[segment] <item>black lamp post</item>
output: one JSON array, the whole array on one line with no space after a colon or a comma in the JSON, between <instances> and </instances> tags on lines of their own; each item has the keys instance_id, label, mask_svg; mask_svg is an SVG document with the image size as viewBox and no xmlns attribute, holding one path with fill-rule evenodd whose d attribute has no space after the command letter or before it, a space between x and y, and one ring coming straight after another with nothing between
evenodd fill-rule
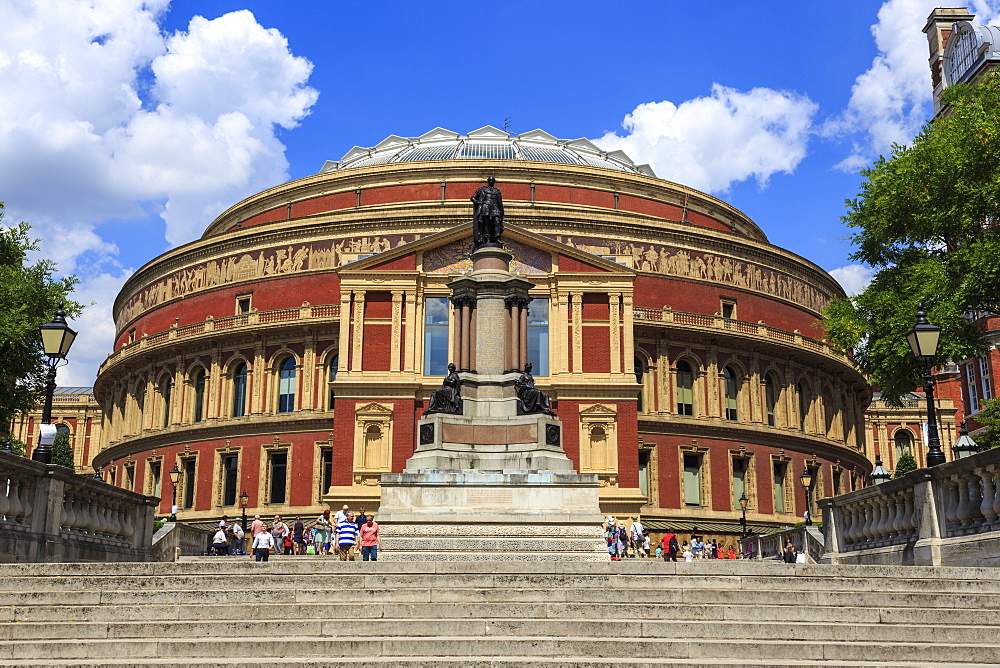
<instances>
[{"instance_id":1,"label":"black lamp post","mask_svg":"<svg viewBox=\"0 0 1000 668\"><path fill-rule=\"evenodd\" d=\"M875 466L870 476L872 484L881 484L891 479L891 475L884 467L880 455L876 455Z\"/></svg>"},{"instance_id":2,"label":"black lamp post","mask_svg":"<svg viewBox=\"0 0 1000 668\"><path fill-rule=\"evenodd\" d=\"M923 310L923 305L919 304L916 316L915 326L906 334L906 338L916 359L922 362L924 373L923 378L927 404L928 440L927 466L930 467L945 463L945 456L940 445L933 394L935 385L931 371L931 362L935 358L942 328L929 323Z\"/></svg>"},{"instance_id":3,"label":"black lamp post","mask_svg":"<svg viewBox=\"0 0 1000 668\"><path fill-rule=\"evenodd\" d=\"M953 446L953 454L955 459L962 459L976 454L979 450L979 446L968 434L965 421L960 426L959 438Z\"/></svg>"},{"instance_id":4,"label":"black lamp post","mask_svg":"<svg viewBox=\"0 0 1000 668\"><path fill-rule=\"evenodd\" d=\"M748 504L748 498L746 498L745 489L739 500L742 513L741 522L741 538L744 539L748 538L746 515Z\"/></svg>"},{"instance_id":5,"label":"black lamp post","mask_svg":"<svg viewBox=\"0 0 1000 668\"><path fill-rule=\"evenodd\" d=\"M240 503L242 511L242 522L241 527L245 532L247 529L247 517L246 510L248 503L249 496L245 488L240 495Z\"/></svg>"},{"instance_id":6,"label":"black lamp post","mask_svg":"<svg viewBox=\"0 0 1000 668\"><path fill-rule=\"evenodd\" d=\"M813 475L806 463L802 474L800 480L805 492L806 510L806 518L805 523L807 527L813 525L811 513L811 487L813 479Z\"/></svg>"},{"instance_id":7,"label":"black lamp post","mask_svg":"<svg viewBox=\"0 0 1000 668\"><path fill-rule=\"evenodd\" d=\"M172 499L171 514L169 520L171 522L177 522L176 511L176 488L182 472L178 468L176 462L173 467L169 472L169 476L172 484Z\"/></svg>"},{"instance_id":8,"label":"black lamp post","mask_svg":"<svg viewBox=\"0 0 1000 668\"><path fill-rule=\"evenodd\" d=\"M53 396L56 388L56 372L59 362L64 360L76 337L77 333L68 326L65 319L66 313L60 304L55 313L52 321L39 327L42 343L43 351L47 358L48 371L45 385L46 395L41 421L43 425L51 425ZM39 443L32 453L32 460L47 464L51 464L52 455L51 444L43 444L40 437Z\"/></svg>"}]
</instances>

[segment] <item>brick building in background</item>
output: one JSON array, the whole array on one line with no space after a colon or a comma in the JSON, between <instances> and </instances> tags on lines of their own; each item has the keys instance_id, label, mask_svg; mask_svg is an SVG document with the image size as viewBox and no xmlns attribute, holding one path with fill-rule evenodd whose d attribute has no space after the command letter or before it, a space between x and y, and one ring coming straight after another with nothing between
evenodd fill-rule
<instances>
[{"instance_id":1,"label":"brick building in background","mask_svg":"<svg viewBox=\"0 0 1000 668\"><path fill-rule=\"evenodd\" d=\"M619 152L604 153L585 140L564 141L539 131L514 136L489 127L462 136L439 128L417 138L390 137L375 147L354 149L316 175L277 186L238 203L218 217L199 239L152 260L128 280L114 306L118 337L94 387L104 412L102 449L92 457L108 481L144 492L164 491L160 512L169 513L171 489L165 475L176 464L182 475L176 494L182 520L201 521L239 514L239 494L248 491L250 513L310 516L331 503L378 508L380 474L400 470L415 447L415 424L451 360L455 323L446 283L469 269L471 196L488 175L495 175L506 202L506 243L515 256L512 268L534 282L528 336L538 387L549 393L565 428L564 446L580 471L600 476L602 510L623 517L640 515L649 524L723 536L738 533L739 497L747 494L751 526L779 526L796 522L806 507L799 476L806 467L813 472L812 500L861 486L872 467L865 455L864 409L870 399L867 385L847 358L828 347L817 324L822 308L843 290L827 273L801 257L772 245L755 222L717 198L660 179Z\"/></svg>"}]
</instances>

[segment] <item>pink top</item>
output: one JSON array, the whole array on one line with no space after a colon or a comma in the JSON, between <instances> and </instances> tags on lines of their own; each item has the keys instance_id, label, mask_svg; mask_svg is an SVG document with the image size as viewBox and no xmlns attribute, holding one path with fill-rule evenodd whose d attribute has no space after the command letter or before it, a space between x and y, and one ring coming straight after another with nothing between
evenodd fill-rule
<instances>
[{"instance_id":1,"label":"pink top","mask_svg":"<svg viewBox=\"0 0 1000 668\"><path fill-rule=\"evenodd\" d=\"M254 537L264 529L264 522L260 520L254 520L251 526L251 533Z\"/></svg>"},{"instance_id":2,"label":"pink top","mask_svg":"<svg viewBox=\"0 0 1000 668\"><path fill-rule=\"evenodd\" d=\"M362 524L360 528L361 542L361 546L373 546L378 545L379 533L379 525L373 521L370 527L367 523Z\"/></svg>"}]
</instances>

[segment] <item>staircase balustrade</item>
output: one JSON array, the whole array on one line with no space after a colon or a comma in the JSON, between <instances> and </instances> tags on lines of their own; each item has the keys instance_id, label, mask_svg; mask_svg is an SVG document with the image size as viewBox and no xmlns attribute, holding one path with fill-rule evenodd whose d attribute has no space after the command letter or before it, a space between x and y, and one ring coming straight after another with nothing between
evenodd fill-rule
<instances>
[{"instance_id":1,"label":"staircase balustrade","mask_svg":"<svg viewBox=\"0 0 1000 668\"><path fill-rule=\"evenodd\" d=\"M919 469L899 478L820 501L823 512L826 550L822 561L833 563L916 565L1000 565L1000 497L997 480L1000 469L1000 448L930 468Z\"/></svg>"},{"instance_id":2,"label":"staircase balustrade","mask_svg":"<svg viewBox=\"0 0 1000 668\"><path fill-rule=\"evenodd\" d=\"M152 558L151 545L153 512L159 500L108 484L88 476L77 475L72 469L54 465L46 465L12 454L0 452L0 562L123 561L146 561Z\"/></svg>"}]
</instances>

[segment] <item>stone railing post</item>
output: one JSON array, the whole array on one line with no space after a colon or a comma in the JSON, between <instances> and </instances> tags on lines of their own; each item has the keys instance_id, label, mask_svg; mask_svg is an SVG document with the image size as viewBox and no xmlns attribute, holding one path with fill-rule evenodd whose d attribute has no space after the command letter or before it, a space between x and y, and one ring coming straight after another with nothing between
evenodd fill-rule
<instances>
[{"instance_id":1,"label":"stone railing post","mask_svg":"<svg viewBox=\"0 0 1000 668\"><path fill-rule=\"evenodd\" d=\"M817 501L820 507L823 524L824 542L824 550L819 562L826 564L839 564L838 553L842 551L842 534L844 530L843 526L845 519L845 514L843 510L835 505L832 499L826 498Z\"/></svg>"}]
</instances>

